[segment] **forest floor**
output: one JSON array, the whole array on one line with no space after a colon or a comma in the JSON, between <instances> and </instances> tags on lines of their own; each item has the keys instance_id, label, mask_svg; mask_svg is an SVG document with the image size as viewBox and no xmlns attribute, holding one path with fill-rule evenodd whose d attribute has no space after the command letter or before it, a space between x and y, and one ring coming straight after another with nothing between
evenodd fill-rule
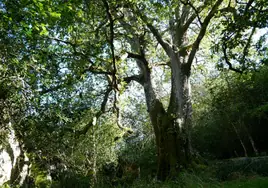
<instances>
[{"instance_id":1,"label":"forest floor","mask_svg":"<svg viewBox=\"0 0 268 188\"><path fill-rule=\"evenodd\" d=\"M193 181L185 183L177 182L173 182L155 183L151 182L151 183L140 181L135 182L132 186L129 187L134 188L240 188L238 187L245 188L267 188L268 186L268 177L264 177L256 176L257 177L253 177L245 179L240 179L228 181L218 182L216 181L208 183ZM126 186L117 186L120 188Z\"/></svg>"},{"instance_id":2,"label":"forest floor","mask_svg":"<svg viewBox=\"0 0 268 188\"><path fill-rule=\"evenodd\" d=\"M117 186L115 187L149 188L240 188L268 188L268 157L267 156L263 157L251 157L235 158L226 160L210 162L209 164L205 165L194 165L193 168L181 173L176 180L164 182L158 182L152 179L143 180L142 178L133 182L133 184L129 185L125 185Z\"/></svg>"},{"instance_id":3,"label":"forest floor","mask_svg":"<svg viewBox=\"0 0 268 188\"><path fill-rule=\"evenodd\" d=\"M268 186L268 177L254 177L256 178L244 179L240 180L236 180L224 182L217 187L236 188L238 187L249 188L267 188ZM210 186L213 187L213 186L214 185ZM207 186L202 186L205 187ZM214 186L216 187L218 186Z\"/></svg>"}]
</instances>

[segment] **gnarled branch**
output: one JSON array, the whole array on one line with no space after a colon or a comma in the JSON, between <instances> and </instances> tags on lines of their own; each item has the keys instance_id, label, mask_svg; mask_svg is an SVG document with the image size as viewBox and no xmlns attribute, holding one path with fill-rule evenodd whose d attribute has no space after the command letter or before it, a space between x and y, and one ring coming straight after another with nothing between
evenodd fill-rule
<instances>
[{"instance_id":1,"label":"gnarled branch","mask_svg":"<svg viewBox=\"0 0 268 188\"><path fill-rule=\"evenodd\" d=\"M234 68L228 58L227 51L227 49L226 44L223 44L222 49L223 47L224 59L225 61L229 67L229 70L231 70L242 74L243 72L244 71Z\"/></svg>"}]
</instances>

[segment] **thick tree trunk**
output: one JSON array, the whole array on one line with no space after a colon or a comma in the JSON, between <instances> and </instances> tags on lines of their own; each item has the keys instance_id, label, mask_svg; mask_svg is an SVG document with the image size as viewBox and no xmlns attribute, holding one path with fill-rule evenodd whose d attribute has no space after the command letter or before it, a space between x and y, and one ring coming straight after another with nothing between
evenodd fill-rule
<instances>
[{"instance_id":1,"label":"thick tree trunk","mask_svg":"<svg viewBox=\"0 0 268 188\"><path fill-rule=\"evenodd\" d=\"M156 101L154 108L150 111L150 115L152 123L154 128L156 139L158 158L158 167L157 178L160 180L164 180L176 176L181 168L189 163L190 157L190 136L188 130L181 129L177 127L177 123L175 123L174 119L171 114L168 114L164 109L160 101ZM184 119L185 122L190 121L189 119Z\"/></svg>"},{"instance_id":2,"label":"thick tree trunk","mask_svg":"<svg viewBox=\"0 0 268 188\"><path fill-rule=\"evenodd\" d=\"M191 86L189 77L191 77L189 75L184 73L182 76L182 94L181 103L182 101L181 109L182 113L181 111L182 117L181 117L183 124L182 122L181 128L182 134L183 144L186 160L187 164L191 162L192 151L191 144L191 140L192 120L192 110L191 91Z\"/></svg>"},{"instance_id":3,"label":"thick tree trunk","mask_svg":"<svg viewBox=\"0 0 268 188\"><path fill-rule=\"evenodd\" d=\"M10 185L15 185L19 184L21 179L21 175L20 174L22 173L23 167L25 163L24 154L23 149L22 151L21 149L20 154L17 159L15 165L12 169L11 172L10 181Z\"/></svg>"},{"instance_id":4,"label":"thick tree trunk","mask_svg":"<svg viewBox=\"0 0 268 188\"><path fill-rule=\"evenodd\" d=\"M158 167L157 178L160 180L166 180L164 179L175 177L178 173L182 166L186 166L190 162L191 156L190 127L191 129L191 116L192 110L190 98L190 86L189 79L185 75L181 77L181 82L179 90L181 94L179 104L179 113L177 114L171 110L165 111L164 107L160 101L156 99L153 104L149 111L151 120L154 130L156 138L157 149L158 157ZM171 104L175 103L173 98L171 98ZM173 109L178 109L177 107Z\"/></svg>"},{"instance_id":5,"label":"thick tree trunk","mask_svg":"<svg viewBox=\"0 0 268 188\"><path fill-rule=\"evenodd\" d=\"M178 151L180 151L180 147L177 138L176 130L172 127L172 123L171 119L165 111L161 102L157 100L156 99L154 106L151 110L150 112L150 116L155 133L157 147L158 161L158 167L157 178L160 180L165 180L167 177L172 175L177 172L179 166L178 165L180 154Z\"/></svg>"},{"instance_id":6,"label":"thick tree trunk","mask_svg":"<svg viewBox=\"0 0 268 188\"><path fill-rule=\"evenodd\" d=\"M141 74L140 73L141 78L138 82L143 86L148 110L155 134L157 147L158 159L158 169L157 176L159 180L165 180L176 176L180 168L187 165L190 161L191 157L191 141L190 137L191 121L192 108L191 101L191 90L189 78L190 76L190 68L183 65L186 58L185 56L181 56L171 48L168 48L168 55L171 61L172 80L172 84L169 107L166 111L161 103L157 98L154 91L151 80L151 74L148 62L145 57L145 53L140 42L141 41L137 36L136 40L132 40L130 41L133 51L140 55L137 55L129 53L129 57L135 58Z\"/></svg>"}]
</instances>

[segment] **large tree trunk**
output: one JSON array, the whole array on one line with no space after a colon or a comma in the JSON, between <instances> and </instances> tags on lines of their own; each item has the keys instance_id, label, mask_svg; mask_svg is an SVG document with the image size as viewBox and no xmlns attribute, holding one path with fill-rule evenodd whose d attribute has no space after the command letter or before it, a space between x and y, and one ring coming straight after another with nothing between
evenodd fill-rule
<instances>
[{"instance_id":1,"label":"large tree trunk","mask_svg":"<svg viewBox=\"0 0 268 188\"><path fill-rule=\"evenodd\" d=\"M190 161L191 155L190 129L191 125L191 105L190 101L185 101L188 97L188 90L183 84L181 89L183 98L181 98L180 112L179 116L175 116L177 115L171 111L165 111L162 104L159 100L155 100L154 104L150 111L149 110L151 120L154 130L156 139L158 158L158 169L157 176L159 180L164 180L167 178L176 176L182 166L186 166Z\"/></svg>"},{"instance_id":2,"label":"large tree trunk","mask_svg":"<svg viewBox=\"0 0 268 188\"><path fill-rule=\"evenodd\" d=\"M179 134L178 130L175 129L174 124L172 121L172 117L167 113L165 111L161 102L157 100L156 101L154 107L150 112L150 115L152 123L155 133L157 147L158 161L158 167L157 178L160 180L164 180L168 177L170 176L174 176L179 169L180 161L181 163L180 159L182 156L182 152L181 154L182 149Z\"/></svg>"},{"instance_id":3,"label":"large tree trunk","mask_svg":"<svg viewBox=\"0 0 268 188\"><path fill-rule=\"evenodd\" d=\"M144 75L143 82L147 105L151 121L155 134L156 142L157 146L158 162L158 169L157 176L159 180L164 180L170 177L171 178L177 175L181 167L186 166L190 162L191 156L191 144L190 140L191 118L192 111L191 100L191 94L189 78L189 74L185 74L185 71L177 69L178 72L172 73L177 76L173 76L174 82L172 82L172 90L173 94L171 94L169 107L166 111L161 103L156 97L152 85L150 75L150 71L147 66L143 66L143 71ZM141 64L139 65L147 65L145 63Z\"/></svg>"},{"instance_id":4,"label":"large tree trunk","mask_svg":"<svg viewBox=\"0 0 268 188\"><path fill-rule=\"evenodd\" d=\"M170 100L168 109L164 108L160 100L157 99L151 80L151 73L148 62L146 60L142 42L144 41L142 37L138 36L129 40L133 51L138 54L129 53L129 57L135 58L141 74L138 82L143 86L148 110L155 135L157 147L158 161L158 169L157 176L159 180L163 180L174 177L177 175L181 167L185 167L191 160L191 142L190 135L192 111L191 98L191 90L189 76L190 78L190 67L186 66L187 53L181 54L170 47L167 47L167 54L171 61L171 70L172 76ZM180 38L180 45L184 42L185 38Z\"/></svg>"},{"instance_id":5,"label":"large tree trunk","mask_svg":"<svg viewBox=\"0 0 268 188\"><path fill-rule=\"evenodd\" d=\"M164 180L170 177L175 177L178 173L179 169L189 163L191 158L191 144L190 140L191 118L192 111L191 98L191 90L189 78L190 76L190 69L183 66L182 65L179 54L172 51L169 53L171 61L172 79L172 84L169 107L166 111L162 105L161 101L157 99L152 85L150 68L140 45L139 40L132 40L131 42L133 50L142 55L137 55L129 53L129 56L136 58L136 61L141 73L139 83L143 86L148 110L155 135L157 147L158 161L158 169L157 176L159 180Z\"/></svg>"}]
</instances>

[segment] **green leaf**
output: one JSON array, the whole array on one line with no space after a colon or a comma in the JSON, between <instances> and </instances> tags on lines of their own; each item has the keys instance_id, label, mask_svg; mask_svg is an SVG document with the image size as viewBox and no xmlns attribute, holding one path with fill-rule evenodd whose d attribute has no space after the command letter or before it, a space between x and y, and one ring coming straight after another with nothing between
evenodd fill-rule
<instances>
[{"instance_id":1,"label":"green leaf","mask_svg":"<svg viewBox=\"0 0 268 188\"><path fill-rule=\"evenodd\" d=\"M52 12L50 13L51 17L56 18L60 18L61 16L61 14L56 12Z\"/></svg>"}]
</instances>

